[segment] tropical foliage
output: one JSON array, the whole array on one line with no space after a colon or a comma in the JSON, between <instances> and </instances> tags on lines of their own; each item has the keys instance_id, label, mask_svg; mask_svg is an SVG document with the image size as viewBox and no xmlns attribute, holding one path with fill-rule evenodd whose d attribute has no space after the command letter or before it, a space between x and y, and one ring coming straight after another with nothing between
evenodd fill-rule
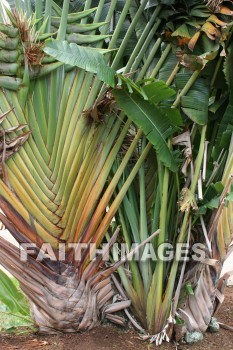
<instances>
[{"instance_id":1,"label":"tropical foliage","mask_svg":"<svg viewBox=\"0 0 233 350\"><path fill-rule=\"evenodd\" d=\"M30 316L30 312L28 302L23 294L20 292L17 281L9 277L2 271L0 271L0 301L1 299L0 308L0 329L9 332L15 331L14 330L19 327L25 327L30 328L33 326L33 322Z\"/></svg>"},{"instance_id":2,"label":"tropical foliage","mask_svg":"<svg viewBox=\"0 0 233 350\"><path fill-rule=\"evenodd\" d=\"M10 123L26 124L32 135L26 144L7 164L7 171L10 187L2 180L1 185L1 207L5 215L0 218L19 243L36 243L35 254L29 257L29 265L18 260L18 250L1 239L1 263L19 279L22 289L29 298L33 318L43 332L58 330L69 331L82 330L93 327L98 321L98 313L108 301L112 301L115 294L107 273L98 275L98 271L102 264L101 258L91 262L88 253L84 252L80 261L76 261L75 257L80 252L68 247L68 243L100 244L130 184L149 150L138 160L125 187L118 195L111 207L106 211L109 201L126 166L142 134L139 130L110 183L105 185L115 159L124 141L131 122L111 106L111 95L103 89L99 78L112 85L111 80L112 70L121 67L125 48L129 39L135 32L138 18L146 4L141 6L128 35L122 40L121 47L116 54L114 50L124 21L130 6L130 1L125 5L111 40L106 42L96 34L98 47L81 49L77 45L63 41L70 25L78 27L78 32L96 32L102 26L101 35L109 31L108 23L112 16L117 2L109 4L104 23L99 21L104 2L100 2L98 9L87 9L92 4L86 4L84 11L76 15L68 15L69 1L65 1L56 33L57 41L49 41L44 47L39 41L55 34L45 32L51 30L53 21L57 22L57 17L46 16L46 11L52 11L52 2L47 0L44 21L40 19L41 10L39 3L35 13L29 21L21 11L7 12L13 27L2 26L2 31L10 48L22 52L23 57L17 56L14 63L5 63L3 73L12 84L1 90L1 109L8 110L13 105L14 109L10 113L10 121L6 121L4 126L8 127ZM44 251L54 261L58 256L59 244L66 243L65 257L57 263L46 258L43 262L36 260L38 250L44 243L49 243L56 253L52 255L51 251ZM73 56L81 54L80 60L71 61L78 69L60 63L43 54L42 47L53 56L55 51L61 60L66 62ZM109 59L114 54L112 68L108 68L103 58L104 53ZM113 311L130 305L130 301L126 300L113 307ZM110 305L105 312L106 316L114 320ZM95 12L92 23L85 23L88 16ZM9 76L17 73L19 88L15 84L15 77ZM121 324L125 320L116 316L116 321ZM39 35L34 29L40 23ZM115 233L110 244L117 238ZM68 52L64 55L64 46ZM55 11L60 11L55 5Z\"/></svg>"},{"instance_id":3,"label":"tropical foliage","mask_svg":"<svg viewBox=\"0 0 233 350\"><path fill-rule=\"evenodd\" d=\"M169 42L164 50L161 48L163 66L158 65L161 61L161 54L154 71L158 79L162 79L177 90L176 98L168 95L167 99L176 107L180 104L186 128L167 143L167 149L176 151L177 147L182 150L185 157L178 173L169 163L163 163L161 148L157 149L158 136L155 127L151 127L151 120L155 118L152 111L160 118L153 105L161 104L160 94L155 94L147 80L143 89L150 93L150 104L136 93L130 94L126 91L115 92L116 100L130 118L143 129L148 139L158 151L145 161L119 209L117 222L121 223L124 237L130 249L132 243L144 241L155 229L160 229L160 233L153 243L153 251L148 251L146 255L152 257L156 251L156 262L149 260L137 263L130 261L129 268L132 273L132 279L122 268L119 272L124 286L131 300L135 315L144 329L148 329L151 334L156 334L151 339L158 344L171 337L176 321L177 340L185 332L206 331L217 305L223 301L224 277L218 282L222 265L226 256L227 248L232 240L231 203L223 209L225 198L231 198L227 193L231 191L232 175L232 165L230 161L231 149L228 149L232 131L232 117L228 118L231 104L231 93L232 85L230 81L229 61L231 56L231 26L226 25L232 17L222 16L218 13L232 16L232 11L226 7L218 7L215 15L202 5L197 6L197 2L192 1L186 10L176 14L172 11L172 22L168 20L169 12L166 13L167 22L164 28L165 38ZM158 255L164 253L159 248L162 243L176 244L186 242L191 248L195 242L203 242L206 247L206 259L200 263L194 262L179 264L181 252L177 249L174 261L160 261ZM139 151L139 155L147 145L144 138ZM223 67L229 84L227 88L224 82ZM164 116L160 121L169 134ZM229 157L224 175L222 174L228 153ZM175 114L172 114L172 121L175 122ZM166 156L166 162L172 157L170 152L170 157ZM198 22L200 30L196 31ZM164 92L162 84L160 93ZM227 51L227 59L223 62ZM160 125L156 119L156 126ZM222 224L225 216L225 225ZM180 320L185 320L185 325Z\"/></svg>"},{"instance_id":4,"label":"tropical foliage","mask_svg":"<svg viewBox=\"0 0 233 350\"><path fill-rule=\"evenodd\" d=\"M2 162L5 175L0 183L0 206L4 213L0 218L19 243L35 244L34 251L28 258L28 263L20 261L18 250L0 237L0 261L20 282L21 288L29 298L32 316L42 332L77 331L92 328L99 322L100 314L113 321L123 325L126 319L113 313L123 309L137 328L150 334L151 341L158 343L171 338L175 325L181 324L182 332L205 331L217 306L216 295L222 300L220 293L216 291L220 270L215 261L223 262L232 236L232 203L231 184L232 162L230 141L233 127L231 114L232 104L232 84L230 62L232 55L232 5L194 0L188 2L176 1L158 1L91 1L57 2L48 0L44 3L29 1L16 1L16 10L4 9L9 25L1 24L0 89L0 106L2 114L9 113L2 123L7 145L19 139L16 149L29 136L27 141L7 163ZM188 243L203 242L207 248L206 258L201 262L180 263L181 251L176 251L176 258L171 261L137 261L124 259L105 270L103 259L107 249L96 260L90 261L89 249L94 242L98 248L107 239L110 248L117 239L126 242L129 250L135 243L143 245L151 241L155 253L162 243ZM68 246L75 243L87 244L85 251ZM43 244L45 260L38 261L37 256ZM58 248L65 243L62 257ZM147 245L140 255L149 254ZM130 305L136 319L127 311ZM112 273L117 269L121 281ZM20 131L23 126L27 132L22 136Z\"/></svg>"}]
</instances>

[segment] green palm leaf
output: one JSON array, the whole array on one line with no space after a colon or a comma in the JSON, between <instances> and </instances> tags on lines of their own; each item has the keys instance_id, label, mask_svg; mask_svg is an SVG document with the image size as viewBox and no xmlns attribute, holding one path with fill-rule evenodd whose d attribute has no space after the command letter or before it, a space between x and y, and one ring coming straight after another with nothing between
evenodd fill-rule
<instances>
[{"instance_id":1,"label":"green palm leaf","mask_svg":"<svg viewBox=\"0 0 233 350\"><path fill-rule=\"evenodd\" d=\"M182 96L181 101L181 106L183 111L191 120L200 125L204 125L207 123L208 117L209 90L209 88L204 78L198 78L186 96ZM190 73L186 72L184 73L177 73L175 81L176 85L179 90L183 89L187 83L190 77Z\"/></svg>"},{"instance_id":2,"label":"green palm leaf","mask_svg":"<svg viewBox=\"0 0 233 350\"><path fill-rule=\"evenodd\" d=\"M18 313L24 315L28 315L29 313L28 302L27 302L25 297L17 288L12 281L4 272L0 270L0 301L4 303L10 310L11 312Z\"/></svg>"},{"instance_id":3,"label":"green palm leaf","mask_svg":"<svg viewBox=\"0 0 233 350\"><path fill-rule=\"evenodd\" d=\"M152 144L156 150L158 157L163 164L167 167L173 171L177 171L177 165L174 157L172 153L167 144L167 138L173 134L176 130L175 125L171 125L171 120L165 115L162 109L152 104L148 101L144 100L142 96L139 93L135 92L131 95L128 91L122 90L115 90L114 95L118 104L124 111L127 115L136 125L142 129L145 134L147 138ZM164 91L162 91L163 96L164 98ZM158 94L160 93L158 87ZM160 99L157 97L158 101ZM168 96L169 96L170 90Z\"/></svg>"},{"instance_id":4,"label":"green palm leaf","mask_svg":"<svg viewBox=\"0 0 233 350\"><path fill-rule=\"evenodd\" d=\"M64 63L78 67L90 72L97 74L98 78L106 83L114 88L114 79L115 71L111 68L106 65L102 51L92 48L87 47L79 46L73 43L70 44L66 41L61 42L52 40L46 42L46 47L45 45L44 51L51 56Z\"/></svg>"}]
</instances>

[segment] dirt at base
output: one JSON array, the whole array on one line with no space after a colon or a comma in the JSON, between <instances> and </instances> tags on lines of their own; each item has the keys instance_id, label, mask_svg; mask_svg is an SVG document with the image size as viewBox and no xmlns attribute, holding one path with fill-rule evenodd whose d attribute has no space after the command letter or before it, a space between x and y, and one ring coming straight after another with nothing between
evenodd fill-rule
<instances>
[{"instance_id":1,"label":"dirt at base","mask_svg":"<svg viewBox=\"0 0 233 350\"><path fill-rule=\"evenodd\" d=\"M138 334L133 331L125 331L113 326L101 326L89 332L81 334L70 334L50 336L27 335L29 336L0 334L0 350L112 350L155 350L156 347L140 340ZM223 329L221 329L219 333L212 334L210 333L206 333L203 341L197 344L190 345L184 344L175 345L174 343L165 343L158 349L163 350L233 350L233 332ZM225 301L220 310L218 316L218 321L233 327L233 288L227 288Z\"/></svg>"}]
</instances>

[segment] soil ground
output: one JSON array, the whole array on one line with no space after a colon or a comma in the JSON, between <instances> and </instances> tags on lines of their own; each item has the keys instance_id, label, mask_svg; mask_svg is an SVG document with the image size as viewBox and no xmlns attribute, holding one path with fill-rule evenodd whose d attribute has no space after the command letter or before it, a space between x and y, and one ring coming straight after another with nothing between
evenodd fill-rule
<instances>
[{"instance_id":1,"label":"soil ground","mask_svg":"<svg viewBox=\"0 0 233 350\"><path fill-rule=\"evenodd\" d=\"M41 336L33 334L25 335L0 334L0 350L84 350L151 350L156 349L156 347L140 340L138 334L131 330L125 331L117 327L111 326L101 326L91 331L81 334L69 334L49 336ZM168 343L163 344L159 349L162 350L233 350L233 332L225 329L220 329L219 333L206 333L202 342L193 345ZM221 308L217 317L218 321L233 327L233 287L226 288L226 298Z\"/></svg>"}]
</instances>

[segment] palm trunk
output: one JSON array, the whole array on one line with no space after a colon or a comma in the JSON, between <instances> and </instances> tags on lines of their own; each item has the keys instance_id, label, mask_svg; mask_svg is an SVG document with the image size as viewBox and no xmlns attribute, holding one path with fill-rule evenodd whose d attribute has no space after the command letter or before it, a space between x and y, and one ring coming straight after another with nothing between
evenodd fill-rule
<instances>
[{"instance_id":1,"label":"palm trunk","mask_svg":"<svg viewBox=\"0 0 233 350\"><path fill-rule=\"evenodd\" d=\"M22 290L27 296L30 302L31 316L41 333L74 332L84 331L93 328L99 324L103 317L109 318L119 324L124 325L125 319L119 316L112 314L111 307L114 304L114 312L129 307L131 301L125 300L123 302L113 303L113 298L117 296L110 277L104 277L97 274L87 279L88 267L80 278L79 271L75 270L70 264L60 263L60 266L54 265L50 262L43 263L35 260L34 256L29 256L27 262L20 261L20 250L16 247L4 239L0 237L0 263L20 282L20 286Z\"/></svg>"}]
</instances>

